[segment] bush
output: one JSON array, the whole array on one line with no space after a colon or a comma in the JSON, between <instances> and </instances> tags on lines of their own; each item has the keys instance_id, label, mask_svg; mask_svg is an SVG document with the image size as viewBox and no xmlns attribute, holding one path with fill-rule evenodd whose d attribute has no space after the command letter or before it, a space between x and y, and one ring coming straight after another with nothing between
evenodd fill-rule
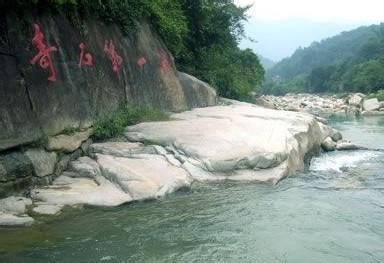
<instances>
[{"instance_id":1,"label":"bush","mask_svg":"<svg viewBox=\"0 0 384 263\"><path fill-rule=\"evenodd\" d=\"M105 140L111 138L118 136L123 133L126 126L133 125L141 122L154 121L169 120L169 114L159 111L147 106L126 105L119 110L106 117L100 119L95 122L94 127L94 131L93 138L97 141Z\"/></svg>"}]
</instances>

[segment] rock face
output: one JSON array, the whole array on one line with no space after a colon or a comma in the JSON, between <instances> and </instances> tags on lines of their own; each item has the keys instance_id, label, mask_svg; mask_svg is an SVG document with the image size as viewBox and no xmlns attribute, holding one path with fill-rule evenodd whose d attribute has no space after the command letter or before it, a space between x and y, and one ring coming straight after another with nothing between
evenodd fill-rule
<instances>
[{"instance_id":1,"label":"rock face","mask_svg":"<svg viewBox=\"0 0 384 263\"><path fill-rule=\"evenodd\" d=\"M52 14L31 10L30 16L20 17L16 14L2 10L5 15L0 18L0 98L0 151L39 139L44 135L53 136L68 128L89 128L95 119L115 111L120 105L129 101L152 106L158 109L177 111L187 110L191 107L214 105L216 95L208 85L188 75L179 72L175 69L173 58L157 34L147 22L140 22L137 30L125 37L117 25L107 25L94 19L76 21L76 26L59 12ZM44 37L44 45L58 49L50 53L56 81L47 80L54 73L49 68L43 69L39 63L32 65L31 61L39 52L31 41L35 37L36 23ZM93 65L79 67L80 43L85 45L85 50L93 59ZM77 144L68 144L68 149L60 142L69 140L63 138L58 138L50 143L51 149L62 148L67 151L72 151ZM121 67L114 71L112 65L111 57L107 51L113 43L116 58L121 58Z\"/></svg>"}]
</instances>

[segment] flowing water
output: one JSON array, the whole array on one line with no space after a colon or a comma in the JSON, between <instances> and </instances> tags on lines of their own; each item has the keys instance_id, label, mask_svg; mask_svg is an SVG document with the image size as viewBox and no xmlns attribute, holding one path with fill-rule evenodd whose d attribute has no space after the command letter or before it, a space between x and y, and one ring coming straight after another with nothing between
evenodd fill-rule
<instances>
[{"instance_id":1,"label":"flowing water","mask_svg":"<svg viewBox=\"0 0 384 263\"><path fill-rule=\"evenodd\" d=\"M46 222L41 222L30 228L0 230L0 262L273 262L384 262L384 153L379 151L352 151L348 152L334 152L314 158L308 170L284 180L277 185L220 183L216 184L196 184L190 190L169 195L166 200L134 203L111 209L85 208L80 211L67 211L62 217ZM373 117L358 120L338 119L332 120L332 125L341 130L345 137L363 146L384 149L384 118Z\"/></svg>"}]
</instances>

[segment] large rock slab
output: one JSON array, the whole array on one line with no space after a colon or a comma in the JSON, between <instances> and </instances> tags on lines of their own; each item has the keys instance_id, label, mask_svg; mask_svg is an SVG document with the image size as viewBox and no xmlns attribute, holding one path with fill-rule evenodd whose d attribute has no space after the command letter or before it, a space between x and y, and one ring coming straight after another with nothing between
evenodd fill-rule
<instances>
[{"instance_id":1,"label":"large rock slab","mask_svg":"<svg viewBox=\"0 0 384 263\"><path fill-rule=\"evenodd\" d=\"M303 169L305 156L313 150L318 150L324 139L329 135L330 129L322 129L314 117L308 114L272 110L245 103L233 102L233 105L202 108L173 115L173 121L140 124L127 128L125 134L128 140L155 144L170 148L180 155L186 157L183 162L188 162L197 168L188 170L201 171L201 176L194 176L195 173L191 173L195 178L202 178L213 177L230 179L235 178L260 181L269 181L276 182L285 176L293 174L296 170ZM268 179L268 169L271 173ZM263 175L259 176L261 170ZM275 175L278 169L278 176Z\"/></svg>"},{"instance_id":2,"label":"large rock slab","mask_svg":"<svg viewBox=\"0 0 384 263\"><path fill-rule=\"evenodd\" d=\"M190 186L191 181L187 172L183 169L175 166L168 162L166 158L160 155L146 154L136 155L132 158L124 158L98 154L95 156L104 176L119 186L125 192L130 194L134 200L140 200L160 197L184 187Z\"/></svg>"},{"instance_id":3,"label":"large rock slab","mask_svg":"<svg viewBox=\"0 0 384 263\"><path fill-rule=\"evenodd\" d=\"M47 205L73 206L83 204L98 206L117 206L124 203L132 201L131 196L115 186L115 185L101 176L94 180L87 178L74 178L63 175L56 179L52 185L46 187L35 189L31 192L32 199Z\"/></svg>"}]
</instances>

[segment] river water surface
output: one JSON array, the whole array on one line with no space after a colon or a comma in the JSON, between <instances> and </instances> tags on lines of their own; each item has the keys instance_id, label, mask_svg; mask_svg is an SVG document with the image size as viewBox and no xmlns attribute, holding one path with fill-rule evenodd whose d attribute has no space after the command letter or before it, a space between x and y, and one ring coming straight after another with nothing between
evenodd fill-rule
<instances>
[{"instance_id":1,"label":"river water surface","mask_svg":"<svg viewBox=\"0 0 384 263\"><path fill-rule=\"evenodd\" d=\"M111 209L85 208L80 212L68 211L59 218L48 222L40 221L32 228L12 229L0 229L0 262L267 262L384 262L384 153L379 151L351 151L323 154L313 159L308 170L284 180L277 185L220 183L216 184L195 184L190 190L169 195L165 200L135 203ZM384 149L384 117L372 117L361 119L342 119L332 120L332 125L341 130L345 137L360 145Z\"/></svg>"}]
</instances>

